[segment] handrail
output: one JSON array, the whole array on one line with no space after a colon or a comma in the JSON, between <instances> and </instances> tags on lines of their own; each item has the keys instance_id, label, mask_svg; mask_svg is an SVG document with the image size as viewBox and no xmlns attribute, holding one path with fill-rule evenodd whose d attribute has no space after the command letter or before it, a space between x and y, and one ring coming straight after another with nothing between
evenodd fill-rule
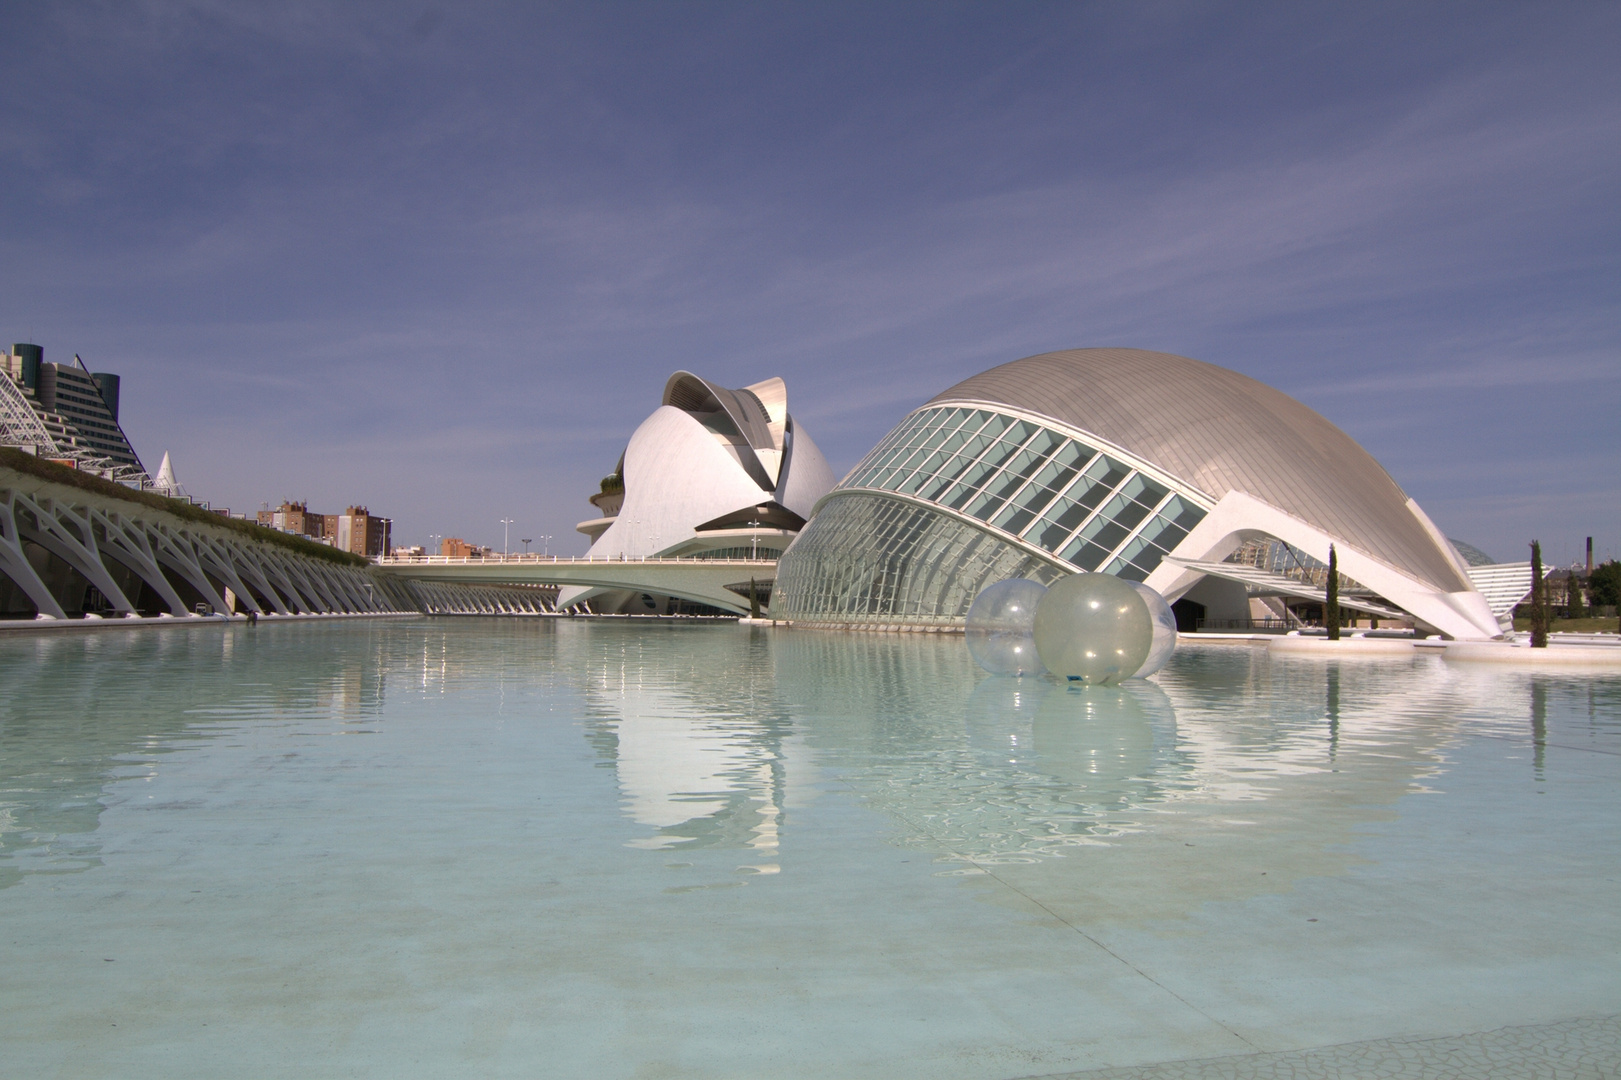
<instances>
[{"instance_id":1,"label":"handrail","mask_svg":"<svg viewBox=\"0 0 1621 1080\"><path fill-rule=\"evenodd\" d=\"M457 557L438 555L408 556L378 556L371 560L374 565L386 566L399 565L500 565L509 564L532 565L577 564L598 565L636 563L695 565L715 564L775 565L778 560L762 558L752 559L706 559L695 557L594 558L581 556L513 555L492 554L488 556L465 556Z\"/></svg>"}]
</instances>

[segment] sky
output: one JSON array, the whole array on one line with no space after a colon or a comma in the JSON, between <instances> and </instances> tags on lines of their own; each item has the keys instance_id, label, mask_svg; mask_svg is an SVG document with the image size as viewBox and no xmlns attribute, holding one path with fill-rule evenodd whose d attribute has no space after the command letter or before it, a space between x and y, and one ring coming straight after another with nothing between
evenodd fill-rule
<instances>
[{"instance_id":1,"label":"sky","mask_svg":"<svg viewBox=\"0 0 1621 1080\"><path fill-rule=\"evenodd\" d=\"M963 377L1019 357L1066 347L1129 346L1179 353L1237 370L1292 394L1358 439L1447 533L1511 561L1539 537L1549 562L1570 563L1591 534L1600 557L1621 557L1621 11L1616 3L611 3L136 3L0 4L0 336L122 375L122 425L152 471L166 450L191 495L242 512L294 498L331 513L357 502L394 521L396 544L449 535L510 548L583 553L587 500L677 369L734 387L782 375L793 414L841 475L910 410Z\"/></svg>"}]
</instances>

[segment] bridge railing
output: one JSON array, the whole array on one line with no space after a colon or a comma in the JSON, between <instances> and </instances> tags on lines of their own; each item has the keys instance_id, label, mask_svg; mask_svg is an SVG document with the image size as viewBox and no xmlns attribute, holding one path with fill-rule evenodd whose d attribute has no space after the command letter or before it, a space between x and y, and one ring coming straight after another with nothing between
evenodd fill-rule
<instances>
[{"instance_id":1,"label":"bridge railing","mask_svg":"<svg viewBox=\"0 0 1621 1080\"><path fill-rule=\"evenodd\" d=\"M379 556L372 559L373 564L381 566L463 565L487 565L520 564L526 565L647 563L652 564L715 564L774 565L777 560L764 558L750 559L705 559L697 557L640 557L594 558L583 556L561 556L512 554L506 555L495 554L487 556L471 556L459 557L436 555L408 556Z\"/></svg>"}]
</instances>

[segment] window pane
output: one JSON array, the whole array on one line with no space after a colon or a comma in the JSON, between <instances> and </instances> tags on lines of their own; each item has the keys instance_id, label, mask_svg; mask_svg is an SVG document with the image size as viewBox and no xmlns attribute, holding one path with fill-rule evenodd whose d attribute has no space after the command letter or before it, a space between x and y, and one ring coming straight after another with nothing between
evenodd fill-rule
<instances>
[{"instance_id":1,"label":"window pane","mask_svg":"<svg viewBox=\"0 0 1621 1080\"><path fill-rule=\"evenodd\" d=\"M991 524L1017 536L1036 515L1036 511L1015 502L1007 505Z\"/></svg>"},{"instance_id":2,"label":"window pane","mask_svg":"<svg viewBox=\"0 0 1621 1080\"><path fill-rule=\"evenodd\" d=\"M993 470L1002 468L1018 451L1017 444L1006 442L999 442L984 454L984 460Z\"/></svg>"},{"instance_id":3,"label":"window pane","mask_svg":"<svg viewBox=\"0 0 1621 1080\"><path fill-rule=\"evenodd\" d=\"M1109 549L1077 537L1060 553L1060 557L1084 570L1096 571L1109 554Z\"/></svg>"},{"instance_id":4,"label":"window pane","mask_svg":"<svg viewBox=\"0 0 1621 1080\"><path fill-rule=\"evenodd\" d=\"M1037 430L1036 426L1025 421L1016 421L1003 433L1002 438L1007 441L1017 444L1022 444Z\"/></svg>"},{"instance_id":5,"label":"window pane","mask_svg":"<svg viewBox=\"0 0 1621 1080\"><path fill-rule=\"evenodd\" d=\"M1167 493L1167 489L1139 473L1131 478L1122 489L1123 494L1150 507L1157 506Z\"/></svg>"},{"instance_id":6,"label":"window pane","mask_svg":"<svg viewBox=\"0 0 1621 1080\"><path fill-rule=\"evenodd\" d=\"M987 492L976 496L967 506L965 512L981 520L988 520L1003 503L1003 499L996 494Z\"/></svg>"},{"instance_id":7,"label":"window pane","mask_svg":"<svg viewBox=\"0 0 1621 1080\"><path fill-rule=\"evenodd\" d=\"M1072 441L1065 444L1053 459L1055 463L1061 466L1075 468L1088 462L1097 455L1089 448Z\"/></svg>"},{"instance_id":8,"label":"window pane","mask_svg":"<svg viewBox=\"0 0 1621 1080\"><path fill-rule=\"evenodd\" d=\"M1063 437L1049 430L1043 429L1026 445L1026 449L1038 455L1044 455L1049 453L1065 441Z\"/></svg>"}]
</instances>

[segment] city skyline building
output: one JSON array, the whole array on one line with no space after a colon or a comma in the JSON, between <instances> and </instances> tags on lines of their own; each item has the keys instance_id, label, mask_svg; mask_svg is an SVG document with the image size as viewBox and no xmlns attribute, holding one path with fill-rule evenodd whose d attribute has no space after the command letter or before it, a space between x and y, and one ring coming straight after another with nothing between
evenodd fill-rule
<instances>
[{"instance_id":1,"label":"city skyline building","mask_svg":"<svg viewBox=\"0 0 1621 1080\"><path fill-rule=\"evenodd\" d=\"M365 506L349 505L341 514L326 514L309 510L307 502L286 500L277 508L259 510L257 524L321 541L341 550L369 557L385 556L390 550L392 519L370 515Z\"/></svg>"},{"instance_id":2,"label":"city skyline building","mask_svg":"<svg viewBox=\"0 0 1621 1080\"><path fill-rule=\"evenodd\" d=\"M0 390L0 445L13 445L44 456L104 469L120 480L149 483L144 465L119 424L121 377L110 372L90 372L76 353L72 365L45 361L43 347L30 343L17 343L0 356L7 382Z\"/></svg>"}]
</instances>

